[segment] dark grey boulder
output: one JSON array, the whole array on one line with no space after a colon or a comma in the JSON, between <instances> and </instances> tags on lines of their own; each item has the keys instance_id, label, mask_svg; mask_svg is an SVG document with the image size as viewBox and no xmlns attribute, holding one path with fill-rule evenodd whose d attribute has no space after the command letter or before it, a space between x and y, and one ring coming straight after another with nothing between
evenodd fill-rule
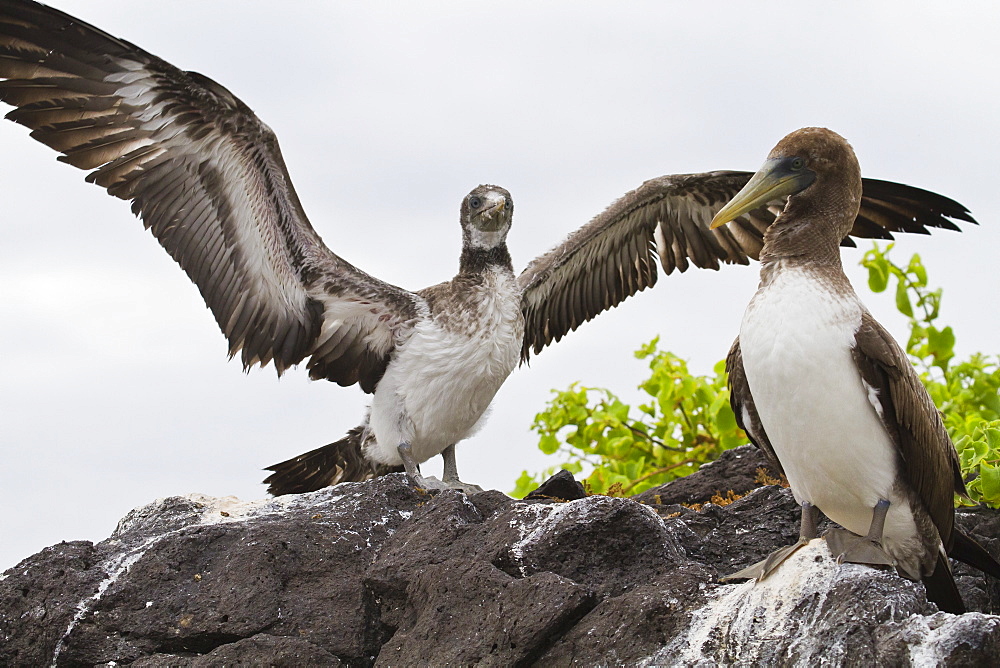
<instances>
[{"instance_id":1,"label":"dark grey boulder","mask_svg":"<svg viewBox=\"0 0 1000 668\"><path fill-rule=\"evenodd\" d=\"M885 570L834 563L822 539L805 546L764 583L719 584L718 577L753 562L797 535L798 510L787 489L767 485L726 506L707 504L697 511L675 503L686 498L697 503L753 480L759 459L746 449L698 472L696 481L681 479L637 500L594 496L559 501L577 489L564 475L536 500L516 501L498 492L429 494L413 488L402 473L300 495L245 503L196 495L161 500L130 513L107 541L56 544L23 561L0 578L0 665L272 666L475 665L497 666L774 664L779 665L983 665L993 661L1000 647L999 584L963 567L956 567L957 582L972 612L958 616L935 612L921 586ZM1000 512L978 509L959 513L958 523L995 554L1000 547Z\"/></svg>"},{"instance_id":2,"label":"dark grey boulder","mask_svg":"<svg viewBox=\"0 0 1000 668\"><path fill-rule=\"evenodd\" d=\"M586 497L587 493L582 483L578 482L569 471L564 469L557 472L531 492L525 496L525 500L545 500L568 501L581 499Z\"/></svg>"}]
</instances>

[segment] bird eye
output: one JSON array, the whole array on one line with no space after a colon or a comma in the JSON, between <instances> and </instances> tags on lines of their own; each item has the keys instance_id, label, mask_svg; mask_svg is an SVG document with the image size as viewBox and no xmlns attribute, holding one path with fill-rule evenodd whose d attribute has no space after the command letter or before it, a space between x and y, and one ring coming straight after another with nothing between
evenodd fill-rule
<instances>
[{"instance_id":1,"label":"bird eye","mask_svg":"<svg viewBox=\"0 0 1000 668\"><path fill-rule=\"evenodd\" d=\"M804 159L796 157L792 160L790 164L790 168L795 171L801 170L804 166Z\"/></svg>"},{"instance_id":2,"label":"bird eye","mask_svg":"<svg viewBox=\"0 0 1000 668\"><path fill-rule=\"evenodd\" d=\"M470 208L474 209L478 209L482 206L482 202L481 198L475 196L470 198L469 203Z\"/></svg>"}]
</instances>

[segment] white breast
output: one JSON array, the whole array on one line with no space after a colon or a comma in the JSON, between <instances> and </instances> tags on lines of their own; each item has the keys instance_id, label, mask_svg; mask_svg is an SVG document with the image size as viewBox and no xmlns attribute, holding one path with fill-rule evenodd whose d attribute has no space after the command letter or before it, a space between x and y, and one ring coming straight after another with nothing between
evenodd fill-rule
<instances>
[{"instance_id":1,"label":"white breast","mask_svg":"<svg viewBox=\"0 0 1000 668\"><path fill-rule=\"evenodd\" d=\"M854 294L835 293L808 271L790 268L775 272L771 284L761 288L750 303L741 326L740 341L746 375L761 422L787 476L796 501L812 503L835 522L862 536L868 532L874 506L882 498L891 502L885 530L885 547L893 554L890 544L910 545L917 535L907 500L894 490L898 472L896 451L872 403L872 391L864 384L850 352L864 307Z\"/></svg>"},{"instance_id":2,"label":"white breast","mask_svg":"<svg viewBox=\"0 0 1000 668\"><path fill-rule=\"evenodd\" d=\"M477 309L467 314L477 322L463 331L445 327L430 318L420 322L404 347L400 349L377 388L373 401L369 420L376 442L366 453L375 460L389 464L401 464L396 447L404 440L412 445L414 458L419 462L425 461L448 446L473 434L478 429L495 394L518 362L523 338L523 318L513 275L497 272L482 286L480 294L470 301Z\"/></svg>"}]
</instances>

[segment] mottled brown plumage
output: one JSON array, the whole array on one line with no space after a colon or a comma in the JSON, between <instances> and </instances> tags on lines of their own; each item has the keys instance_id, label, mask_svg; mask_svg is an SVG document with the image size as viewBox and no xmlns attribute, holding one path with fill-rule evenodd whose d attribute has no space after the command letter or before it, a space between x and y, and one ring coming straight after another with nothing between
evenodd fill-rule
<instances>
[{"instance_id":1,"label":"mottled brown plumage","mask_svg":"<svg viewBox=\"0 0 1000 668\"><path fill-rule=\"evenodd\" d=\"M512 223L513 205L509 192L496 186L482 184L463 199L460 216L464 244L456 277L413 293L418 309L412 330L394 350L376 389L372 407L363 424L352 430L345 438L267 468L274 472L265 480L269 492L276 495L310 491L341 482L358 481L404 468L418 486L476 491L477 487L459 481L455 461L455 444L475 430L493 396L516 364L523 328L517 288L505 239ZM419 464L439 452L445 459L445 472L442 482L419 474Z\"/></svg>"}]
</instances>

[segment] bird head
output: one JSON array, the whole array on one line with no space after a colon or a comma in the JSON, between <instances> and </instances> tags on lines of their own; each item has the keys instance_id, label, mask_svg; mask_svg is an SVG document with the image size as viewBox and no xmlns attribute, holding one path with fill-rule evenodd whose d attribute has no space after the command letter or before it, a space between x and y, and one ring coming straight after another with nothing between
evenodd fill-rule
<instances>
[{"instance_id":1,"label":"bird head","mask_svg":"<svg viewBox=\"0 0 1000 668\"><path fill-rule=\"evenodd\" d=\"M505 242L506 236L512 224L513 206L511 195L506 189L492 185L479 185L464 198L461 209L461 221L464 239L467 245L479 248L493 248Z\"/></svg>"},{"instance_id":2,"label":"bird head","mask_svg":"<svg viewBox=\"0 0 1000 668\"><path fill-rule=\"evenodd\" d=\"M788 196L785 212L796 209L798 220L817 221L830 221L835 227L838 243L850 230L861 202L861 176L859 164L851 146L843 137L825 128L804 128L788 134L772 149L763 165L737 195L717 213L710 226L714 229L747 212Z\"/></svg>"}]
</instances>

